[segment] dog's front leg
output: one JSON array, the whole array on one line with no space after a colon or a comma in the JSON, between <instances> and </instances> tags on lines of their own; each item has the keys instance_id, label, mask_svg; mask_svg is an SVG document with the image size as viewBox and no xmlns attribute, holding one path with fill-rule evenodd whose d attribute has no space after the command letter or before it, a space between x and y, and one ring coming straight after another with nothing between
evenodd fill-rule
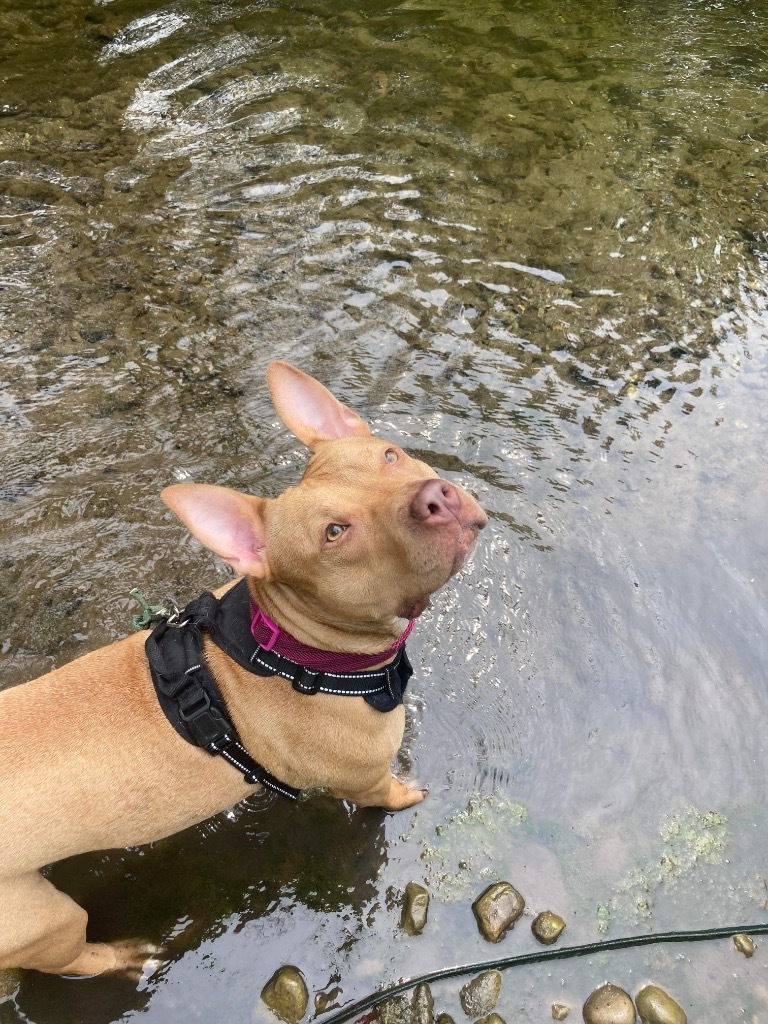
<instances>
[{"instance_id":1,"label":"dog's front leg","mask_svg":"<svg viewBox=\"0 0 768 1024\"><path fill-rule=\"evenodd\" d=\"M342 791L333 791L332 795L338 798L348 800L357 806L366 807L372 806L394 811L401 810L422 802L427 794L428 790L415 788L405 784L394 776L388 773L376 786L364 791L353 792L348 790Z\"/></svg>"}]
</instances>

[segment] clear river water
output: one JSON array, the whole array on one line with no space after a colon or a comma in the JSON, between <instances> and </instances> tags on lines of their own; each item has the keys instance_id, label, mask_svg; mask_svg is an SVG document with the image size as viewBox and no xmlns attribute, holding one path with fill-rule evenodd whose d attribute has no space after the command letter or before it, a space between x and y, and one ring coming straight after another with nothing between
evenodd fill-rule
<instances>
[{"instance_id":1,"label":"clear river water","mask_svg":"<svg viewBox=\"0 0 768 1024\"><path fill-rule=\"evenodd\" d=\"M758 0L359 0L0 0L0 686L12 686L130 631L131 588L184 601L228 577L224 566L187 538L157 496L172 481L212 482L273 496L298 479L306 454L278 422L264 387L268 359L286 359L318 377L385 435L473 491L491 517L472 564L431 603L408 645L417 672L407 699L408 725L398 769L431 789L423 806L395 815L349 808L318 795L295 807L264 797L151 848L96 853L55 866L50 877L88 907L94 939L141 935L167 947L167 962L137 987L108 977L81 981L26 975L0 1003L0 1024L269 1022L258 993L277 966L292 962L304 972L318 1016L399 978L450 964L534 949L529 916L549 908L566 918L565 944L635 933L765 921L768 908L768 189L768 8ZM767 943L748 961L730 943L647 948L507 973L498 1010L506 1023L548 1021L554 1000L572 1006L571 1020L594 986L609 980L633 993L647 980L665 987L698 1024L768 1020ZM494 879L510 880L525 896L529 913L497 948L479 936L469 903ZM425 934L409 939L399 928L401 894L411 879L426 885L433 897ZM462 1021L457 982L435 986L436 1007Z\"/></svg>"}]
</instances>

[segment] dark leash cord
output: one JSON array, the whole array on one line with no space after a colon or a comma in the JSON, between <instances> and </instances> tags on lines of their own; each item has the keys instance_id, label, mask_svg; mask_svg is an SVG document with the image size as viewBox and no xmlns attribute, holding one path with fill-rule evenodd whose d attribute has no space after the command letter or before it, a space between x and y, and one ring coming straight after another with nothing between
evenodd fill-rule
<instances>
[{"instance_id":1,"label":"dark leash cord","mask_svg":"<svg viewBox=\"0 0 768 1024\"><path fill-rule=\"evenodd\" d=\"M627 948L654 944L691 942L731 937L738 934L753 935L768 934L768 923L725 927L688 931L677 931L624 937L575 946L544 950L473 964L455 966L436 970L420 976L402 981L323 1018L321 1024L341 1024L381 1003L421 984L493 970L504 970L514 967L585 956Z\"/></svg>"}]
</instances>

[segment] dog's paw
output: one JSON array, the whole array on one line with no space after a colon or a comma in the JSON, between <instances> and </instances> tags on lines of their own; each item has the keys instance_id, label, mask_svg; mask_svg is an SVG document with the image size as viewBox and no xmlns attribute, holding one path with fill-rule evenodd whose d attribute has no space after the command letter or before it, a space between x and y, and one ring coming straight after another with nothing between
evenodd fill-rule
<instances>
[{"instance_id":1,"label":"dog's paw","mask_svg":"<svg viewBox=\"0 0 768 1024\"><path fill-rule=\"evenodd\" d=\"M402 810L422 802L429 792L425 789L419 788L417 784L412 782L408 784L404 783L393 776L391 782L387 802L384 806L390 810Z\"/></svg>"},{"instance_id":2,"label":"dog's paw","mask_svg":"<svg viewBox=\"0 0 768 1024\"><path fill-rule=\"evenodd\" d=\"M116 974L136 984L141 989L162 964L161 948L143 940L123 940L110 943L87 943L79 957L60 972L65 977L74 977L81 978L97 976L108 972Z\"/></svg>"}]
</instances>

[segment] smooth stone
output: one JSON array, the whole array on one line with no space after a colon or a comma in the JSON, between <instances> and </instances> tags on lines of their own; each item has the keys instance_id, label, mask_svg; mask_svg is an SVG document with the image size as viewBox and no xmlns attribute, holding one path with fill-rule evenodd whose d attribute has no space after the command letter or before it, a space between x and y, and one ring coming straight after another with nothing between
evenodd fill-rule
<instances>
[{"instance_id":1,"label":"smooth stone","mask_svg":"<svg viewBox=\"0 0 768 1024\"><path fill-rule=\"evenodd\" d=\"M563 918L551 911L544 911L535 918L531 926L534 937L541 943L545 945L550 945L556 942L564 929L566 924Z\"/></svg>"},{"instance_id":2,"label":"smooth stone","mask_svg":"<svg viewBox=\"0 0 768 1024\"><path fill-rule=\"evenodd\" d=\"M261 998L273 1013L288 1024L298 1024L306 1014L309 998L309 993L302 974L295 966L287 965L278 969L263 988Z\"/></svg>"},{"instance_id":3,"label":"smooth stone","mask_svg":"<svg viewBox=\"0 0 768 1024\"><path fill-rule=\"evenodd\" d=\"M739 934L733 936L733 941L736 949L746 957L749 958L753 956L756 948L753 940L746 934L739 933Z\"/></svg>"},{"instance_id":4,"label":"smooth stone","mask_svg":"<svg viewBox=\"0 0 768 1024\"><path fill-rule=\"evenodd\" d=\"M677 1002L662 989L654 985L648 985L639 992L635 999L637 1010L643 1024L687 1024L687 1015Z\"/></svg>"},{"instance_id":5,"label":"smooth stone","mask_svg":"<svg viewBox=\"0 0 768 1024\"><path fill-rule=\"evenodd\" d=\"M599 987L589 996L583 1007L583 1017L585 1024L635 1024L636 1018L634 1005L629 995L619 987L609 983Z\"/></svg>"},{"instance_id":6,"label":"smooth stone","mask_svg":"<svg viewBox=\"0 0 768 1024\"><path fill-rule=\"evenodd\" d=\"M558 1003L552 1004L551 1012L553 1020L561 1021L566 1019L570 1012L570 1007L564 1004Z\"/></svg>"},{"instance_id":7,"label":"smooth stone","mask_svg":"<svg viewBox=\"0 0 768 1024\"><path fill-rule=\"evenodd\" d=\"M462 1008L467 1016L474 1017L488 1013L494 1009L498 1001L501 990L502 979L500 973L494 969L482 973L462 987L460 991L460 1000Z\"/></svg>"},{"instance_id":8,"label":"smooth stone","mask_svg":"<svg viewBox=\"0 0 768 1024\"><path fill-rule=\"evenodd\" d=\"M471 906L482 934L490 942L498 942L514 924L521 915L525 907L525 901L519 892L508 882L500 882L490 885Z\"/></svg>"},{"instance_id":9,"label":"smooth stone","mask_svg":"<svg viewBox=\"0 0 768 1024\"><path fill-rule=\"evenodd\" d=\"M406 887L401 917L401 927L409 935L413 936L421 934L426 924L429 904L429 893L424 887L414 882L409 882Z\"/></svg>"},{"instance_id":10,"label":"smooth stone","mask_svg":"<svg viewBox=\"0 0 768 1024\"><path fill-rule=\"evenodd\" d=\"M406 996L397 996L380 1003L377 1008L379 1018L382 1024L411 1024L411 1003Z\"/></svg>"},{"instance_id":11,"label":"smooth stone","mask_svg":"<svg viewBox=\"0 0 768 1024\"><path fill-rule=\"evenodd\" d=\"M436 1020L436 1024L455 1024L454 1020L448 1013L442 1013L438 1015Z\"/></svg>"},{"instance_id":12,"label":"smooth stone","mask_svg":"<svg viewBox=\"0 0 768 1024\"><path fill-rule=\"evenodd\" d=\"M417 985L414 991L411 1006L411 1016L412 1024L434 1024L434 1001L430 986L425 983Z\"/></svg>"},{"instance_id":13,"label":"smooth stone","mask_svg":"<svg viewBox=\"0 0 768 1024\"><path fill-rule=\"evenodd\" d=\"M505 1024L503 1018L497 1013L493 1012L480 1018L475 1024Z\"/></svg>"}]
</instances>

